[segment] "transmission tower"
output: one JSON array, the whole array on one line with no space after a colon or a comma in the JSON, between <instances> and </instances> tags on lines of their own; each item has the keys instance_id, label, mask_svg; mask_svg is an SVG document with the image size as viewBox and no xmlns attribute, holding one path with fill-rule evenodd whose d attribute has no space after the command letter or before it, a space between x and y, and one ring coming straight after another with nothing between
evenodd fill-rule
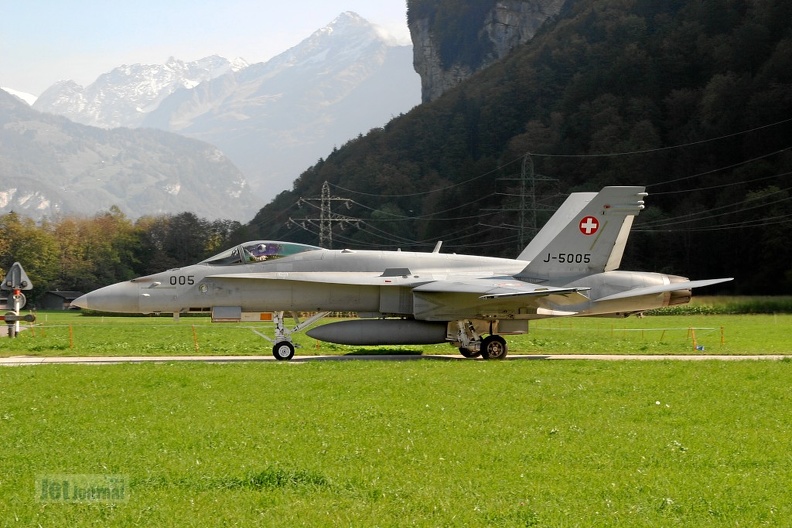
<instances>
[{"instance_id":1,"label":"transmission tower","mask_svg":"<svg viewBox=\"0 0 792 528\"><path fill-rule=\"evenodd\" d=\"M519 245L518 249L522 250L526 245L529 239L529 232L531 240L539 231L538 218L538 212L553 212L556 208L548 208L547 203L541 204L537 197L541 194L538 189L541 183L545 184L541 195L547 198L548 189L546 183L558 183L557 179L536 174L531 152L526 152L522 161L520 181L520 204L518 234Z\"/></svg>"},{"instance_id":2,"label":"transmission tower","mask_svg":"<svg viewBox=\"0 0 792 528\"><path fill-rule=\"evenodd\" d=\"M332 202L342 202L349 210L352 199L331 196L329 184L326 180L322 185L321 196L318 198L300 198L296 205L308 204L316 208L316 205L312 202L319 202L319 228L320 246L327 249L331 249L333 244L332 237L334 224L342 226L349 224L358 224L360 219L338 214L332 212ZM306 218L289 219L288 225L297 225L307 230L305 223L315 225L317 218Z\"/></svg>"},{"instance_id":3,"label":"transmission tower","mask_svg":"<svg viewBox=\"0 0 792 528\"><path fill-rule=\"evenodd\" d=\"M520 188L519 232L519 248L524 248L526 245L525 235L526 223L526 208L529 207L531 223L530 228L533 235L537 232L536 180L533 161L529 153L526 153L523 158L521 169ZM527 186L530 182L530 194L527 194Z\"/></svg>"},{"instance_id":4,"label":"transmission tower","mask_svg":"<svg viewBox=\"0 0 792 528\"><path fill-rule=\"evenodd\" d=\"M508 227L518 230L518 251L524 249L529 239L533 238L538 231L538 219L537 212L542 211L550 211L544 206L540 206L537 197L539 193L537 189L539 182L556 182L556 179L542 176L536 174L533 161L530 152L526 152L522 160L520 178L498 178L499 181L519 181L519 204L518 208L483 209L483 211L496 212L518 212L518 225Z\"/></svg>"}]
</instances>

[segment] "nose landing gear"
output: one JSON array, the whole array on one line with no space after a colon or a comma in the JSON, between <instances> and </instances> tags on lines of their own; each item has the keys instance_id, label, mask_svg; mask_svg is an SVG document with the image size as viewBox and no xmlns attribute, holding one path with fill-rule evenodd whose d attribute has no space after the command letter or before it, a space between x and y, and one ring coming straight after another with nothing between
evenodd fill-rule
<instances>
[{"instance_id":1,"label":"nose landing gear","mask_svg":"<svg viewBox=\"0 0 792 528\"><path fill-rule=\"evenodd\" d=\"M274 357L278 360L289 360L293 358L295 351L295 347L291 342L287 341L282 341L276 343L273 347L273 353Z\"/></svg>"},{"instance_id":2,"label":"nose landing gear","mask_svg":"<svg viewBox=\"0 0 792 528\"><path fill-rule=\"evenodd\" d=\"M296 314L292 314L297 323L295 327L291 329L286 328L284 321L284 311L277 312L273 312L272 319L275 325L275 338L271 339L267 336L254 330L255 333L274 343L272 350L273 356L280 361L287 361L292 359L295 353L295 346L292 340L292 334L302 330L329 314L329 312L319 312L310 317L303 322L299 321Z\"/></svg>"}]
</instances>

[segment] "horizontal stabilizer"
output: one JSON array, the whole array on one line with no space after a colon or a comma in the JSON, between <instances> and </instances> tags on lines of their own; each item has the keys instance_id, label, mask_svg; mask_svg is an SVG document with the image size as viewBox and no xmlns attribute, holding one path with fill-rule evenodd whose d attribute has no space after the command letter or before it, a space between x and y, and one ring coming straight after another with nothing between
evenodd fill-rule
<instances>
[{"instance_id":1,"label":"horizontal stabilizer","mask_svg":"<svg viewBox=\"0 0 792 528\"><path fill-rule=\"evenodd\" d=\"M721 278L717 279L713 279L672 283L664 285L640 288L630 290L618 293L601 298L595 300L598 301L609 301L628 298L661 293L695 288L708 286L733 280L733 278Z\"/></svg>"}]
</instances>

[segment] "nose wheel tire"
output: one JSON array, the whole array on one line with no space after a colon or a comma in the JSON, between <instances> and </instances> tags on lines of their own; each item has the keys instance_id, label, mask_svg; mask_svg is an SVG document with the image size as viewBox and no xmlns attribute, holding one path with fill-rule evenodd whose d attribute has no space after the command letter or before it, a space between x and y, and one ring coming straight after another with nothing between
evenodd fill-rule
<instances>
[{"instance_id":1,"label":"nose wheel tire","mask_svg":"<svg viewBox=\"0 0 792 528\"><path fill-rule=\"evenodd\" d=\"M481 355L483 359L502 359L506 357L507 353L507 345L505 339L498 335L490 335L483 340L481 346Z\"/></svg>"},{"instance_id":2,"label":"nose wheel tire","mask_svg":"<svg viewBox=\"0 0 792 528\"><path fill-rule=\"evenodd\" d=\"M295 351L294 345L287 341L277 342L273 347L273 355L277 360L281 361L290 360L293 358Z\"/></svg>"}]
</instances>

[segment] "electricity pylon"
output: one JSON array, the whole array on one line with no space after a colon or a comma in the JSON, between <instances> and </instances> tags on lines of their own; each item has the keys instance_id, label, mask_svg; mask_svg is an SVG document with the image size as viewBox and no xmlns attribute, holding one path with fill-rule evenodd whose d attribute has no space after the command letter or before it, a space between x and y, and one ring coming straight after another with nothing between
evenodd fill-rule
<instances>
[{"instance_id":1,"label":"electricity pylon","mask_svg":"<svg viewBox=\"0 0 792 528\"><path fill-rule=\"evenodd\" d=\"M327 249L332 249L332 237L334 225L358 224L360 219L342 215L332 212L332 202L342 202L349 210L351 207L352 199L331 196L329 184L326 180L322 186L321 197L305 198L301 197L297 202L298 207L305 203L314 207L318 207L312 202L319 202L319 230L320 246ZM306 230L305 222L315 226L316 218L305 217L305 218L289 219L289 224L297 225Z\"/></svg>"}]
</instances>

